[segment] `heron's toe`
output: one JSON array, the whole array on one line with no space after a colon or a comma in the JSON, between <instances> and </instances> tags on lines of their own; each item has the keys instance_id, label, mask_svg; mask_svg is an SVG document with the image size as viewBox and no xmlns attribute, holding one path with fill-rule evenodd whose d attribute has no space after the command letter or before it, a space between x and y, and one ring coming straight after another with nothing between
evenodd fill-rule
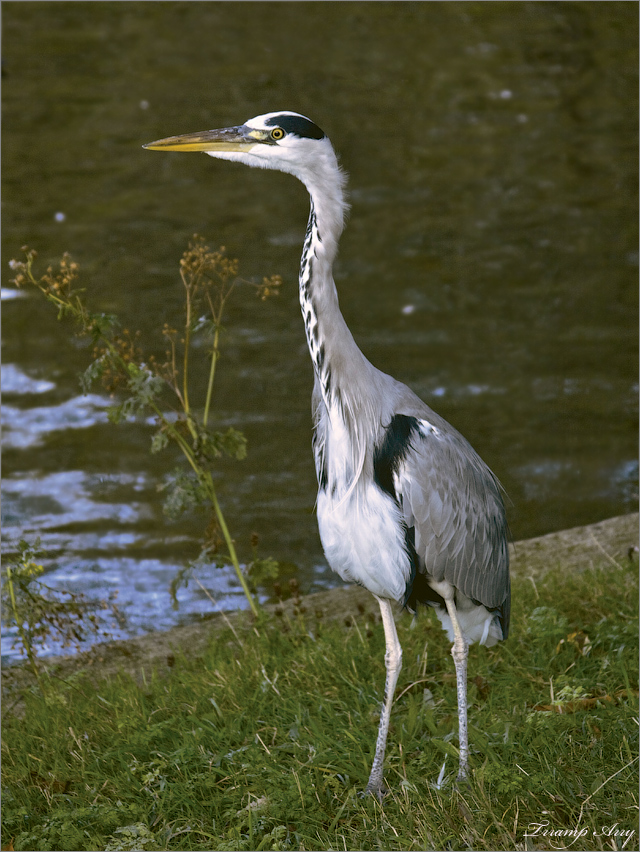
<instances>
[{"instance_id":1,"label":"heron's toe","mask_svg":"<svg viewBox=\"0 0 640 852\"><path fill-rule=\"evenodd\" d=\"M380 804L382 804L385 797L389 791L383 783L379 784L368 784L366 790L359 794L361 798L371 795L376 797Z\"/></svg>"}]
</instances>

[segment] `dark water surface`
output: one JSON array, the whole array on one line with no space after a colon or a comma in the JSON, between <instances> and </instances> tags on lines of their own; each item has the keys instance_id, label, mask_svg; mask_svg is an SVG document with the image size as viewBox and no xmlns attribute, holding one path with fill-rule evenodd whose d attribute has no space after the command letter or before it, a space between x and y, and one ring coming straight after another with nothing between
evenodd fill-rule
<instances>
[{"instance_id":1,"label":"dark water surface","mask_svg":"<svg viewBox=\"0 0 640 852\"><path fill-rule=\"evenodd\" d=\"M3 287L11 288L8 262L25 243L38 250L43 269L67 250L81 264L91 308L119 314L125 326L141 329L148 348L162 354L161 326L180 324L181 298L177 261L194 231L240 258L243 276L284 275L283 295L264 304L249 296L238 299L230 314L214 402L219 420L243 430L250 441L247 461L221 466L220 494L234 535L243 551L252 531L260 533L262 552L294 564L303 590L337 582L324 562L314 518L315 480L310 449L311 368L297 302L297 266L309 206L306 192L293 178L193 156L145 152L140 145L158 137L235 124L266 111L291 108L308 115L328 132L350 177L351 213L335 271L343 311L360 346L375 365L404 381L468 437L507 488L514 538L527 537L635 510L637 498L637 3L166 3L4 2L3 12ZM151 424L109 425L106 394L81 395L77 375L89 362L84 346L34 297L3 301L3 514L6 551L19 536L39 536L51 557L49 582L103 596L118 587L131 633L171 626L212 609L197 587L185 590L180 611L171 611L166 588L177 567L198 554L202 519L166 520L157 488L177 459L148 454ZM212 569L200 576L223 608L243 605L233 573Z\"/></svg>"}]
</instances>

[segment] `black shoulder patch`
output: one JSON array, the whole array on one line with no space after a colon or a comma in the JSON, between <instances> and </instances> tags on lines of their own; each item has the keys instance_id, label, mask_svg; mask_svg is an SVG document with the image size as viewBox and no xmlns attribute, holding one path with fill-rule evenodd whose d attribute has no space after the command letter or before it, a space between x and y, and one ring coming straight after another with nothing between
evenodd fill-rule
<instances>
[{"instance_id":1,"label":"black shoulder patch","mask_svg":"<svg viewBox=\"0 0 640 852\"><path fill-rule=\"evenodd\" d=\"M374 450L373 464L374 468L374 480L379 487L394 499L397 497L393 481L393 476L406 455L411 443L411 433L417 429L418 422L415 417L404 415L395 415L386 430L382 441Z\"/></svg>"},{"instance_id":2,"label":"black shoulder patch","mask_svg":"<svg viewBox=\"0 0 640 852\"><path fill-rule=\"evenodd\" d=\"M294 134L302 138L321 139L325 137L324 132L314 123L303 116L282 114L271 117L265 123L269 126L276 126L282 128L285 132Z\"/></svg>"}]
</instances>

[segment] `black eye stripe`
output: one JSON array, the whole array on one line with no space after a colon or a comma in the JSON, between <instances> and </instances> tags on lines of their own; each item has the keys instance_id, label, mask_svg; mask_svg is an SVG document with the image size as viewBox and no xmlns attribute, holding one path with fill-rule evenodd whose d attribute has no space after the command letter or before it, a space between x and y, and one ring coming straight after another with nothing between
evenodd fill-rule
<instances>
[{"instance_id":1,"label":"black eye stripe","mask_svg":"<svg viewBox=\"0 0 640 852\"><path fill-rule=\"evenodd\" d=\"M268 126L275 126L279 127L287 133L292 133L302 138L321 139L325 137L324 133L318 126L308 119L301 116L293 115L278 115L267 119L265 123Z\"/></svg>"}]
</instances>

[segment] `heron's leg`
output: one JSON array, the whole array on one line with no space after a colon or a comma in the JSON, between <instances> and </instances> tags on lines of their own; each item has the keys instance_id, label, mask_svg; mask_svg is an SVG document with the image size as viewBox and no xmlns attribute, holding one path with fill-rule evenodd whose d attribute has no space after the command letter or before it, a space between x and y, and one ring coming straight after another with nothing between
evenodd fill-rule
<instances>
[{"instance_id":1,"label":"heron's leg","mask_svg":"<svg viewBox=\"0 0 640 852\"><path fill-rule=\"evenodd\" d=\"M452 598L444 600L452 623L454 634L454 641L451 651L456 671L458 709L459 729L459 764L458 781L467 777L467 771L469 750L468 741L467 710L467 668L468 646L459 624L456 608Z\"/></svg>"},{"instance_id":2,"label":"heron's leg","mask_svg":"<svg viewBox=\"0 0 640 852\"><path fill-rule=\"evenodd\" d=\"M384 793L383 776L383 765L392 704L397 681L402 665L402 650L397 633L391 603L385 599L377 598L380 608L385 635L386 645L385 661L386 671L385 693L379 726L374 759L366 792L373 794L381 801Z\"/></svg>"}]
</instances>

